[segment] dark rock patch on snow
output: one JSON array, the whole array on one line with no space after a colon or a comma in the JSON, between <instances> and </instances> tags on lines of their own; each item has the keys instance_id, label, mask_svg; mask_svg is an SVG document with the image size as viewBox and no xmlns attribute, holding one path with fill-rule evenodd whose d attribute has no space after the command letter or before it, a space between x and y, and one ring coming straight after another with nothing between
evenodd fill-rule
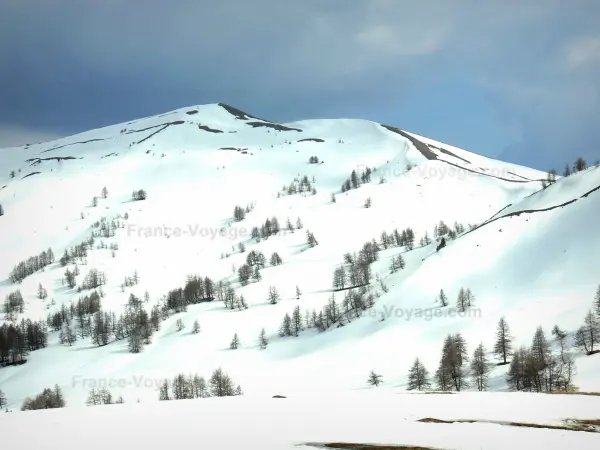
<instances>
[{"instance_id":1,"label":"dark rock patch on snow","mask_svg":"<svg viewBox=\"0 0 600 450\"><path fill-rule=\"evenodd\" d=\"M298 142L321 142L319 143L325 142L325 140L318 138L305 138L297 141Z\"/></svg>"},{"instance_id":2,"label":"dark rock patch on snow","mask_svg":"<svg viewBox=\"0 0 600 450\"><path fill-rule=\"evenodd\" d=\"M438 150L443 153L456 158L468 164L471 164L471 162L457 155L450 151L443 148L438 147L433 145L427 145L431 148L437 149Z\"/></svg>"},{"instance_id":3,"label":"dark rock patch on snow","mask_svg":"<svg viewBox=\"0 0 600 450\"><path fill-rule=\"evenodd\" d=\"M224 103L218 103L218 105L226 110L232 115L238 119L241 120L249 120L250 118L264 121L265 122L271 122L254 116L247 113L241 110L231 106Z\"/></svg>"},{"instance_id":4,"label":"dark rock patch on snow","mask_svg":"<svg viewBox=\"0 0 600 450\"><path fill-rule=\"evenodd\" d=\"M37 165L44 161L49 161L54 160L58 162L65 160L83 159L83 157L77 158L72 156L69 156L65 157L60 157L38 158L34 158L28 159L24 162L31 162L31 166Z\"/></svg>"},{"instance_id":5,"label":"dark rock patch on snow","mask_svg":"<svg viewBox=\"0 0 600 450\"><path fill-rule=\"evenodd\" d=\"M438 160L437 155L431 151L429 147L426 144L401 130L399 128L383 124L379 124L388 130L398 134L404 137L412 142L415 147L423 156L429 160Z\"/></svg>"},{"instance_id":6,"label":"dark rock patch on snow","mask_svg":"<svg viewBox=\"0 0 600 450\"><path fill-rule=\"evenodd\" d=\"M287 127L283 125L270 122L247 122L246 124L256 128L257 127L263 127L272 128L279 131L293 131L302 132L303 130L295 128Z\"/></svg>"},{"instance_id":7,"label":"dark rock patch on snow","mask_svg":"<svg viewBox=\"0 0 600 450\"><path fill-rule=\"evenodd\" d=\"M53 151L58 149L73 145L80 144L86 144L86 143L102 141L107 140L105 139L93 139L85 141L84 141L67 144L66 144L48 149L43 151L42 153Z\"/></svg>"},{"instance_id":8,"label":"dark rock patch on snow","mask_svg":"<svg viewBox=\"0 0 600 450\"><path fill-rule=\"evenodd\" d=\"M214 133L223 133L223 130L213 129L207 126L198 124L198 127L199 129Z\"/></svg>"},{"instance_id":9,"label":"dark rock patch on snow","mask_svg":"<svg viewBox=\"0 0 600 450\"><path fill-rule=\"evenodd\" d=\"M534 181L530 179L518 174L508 171L507 173L514 176L521 178L528 181Z\"/></svg>"},{"instance_id":10,"label":"dark rock patch on snow","mask_svg":"<svg viewBox=\"0 0 600 450\"><path fill-rule=\"evenodd\" d=\"M136 144L139 144L147 140L171 126L184 124L186 122L182 120L178 120L161 125L153 126L154 127L149 127L143 130L132 131L127 133L128 135L132 132L138 132L147 130L152 128L161 127L163 127L158 129L158 130L137 142Z\"/></svg>"}]
</instances>

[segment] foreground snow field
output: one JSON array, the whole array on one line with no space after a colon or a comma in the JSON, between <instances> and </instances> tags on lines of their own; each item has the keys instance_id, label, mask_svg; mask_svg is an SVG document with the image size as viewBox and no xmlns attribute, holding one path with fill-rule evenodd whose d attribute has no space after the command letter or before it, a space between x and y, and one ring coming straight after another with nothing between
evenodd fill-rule
<instances>
[{"instance_id":1,"label":"foreground snow field","mask_svg":"<svg viewBox=\"0 0 600 450\"><path fill-rule=\"evenodd\" d=\"M543 172L488 158L397 129L362 120L310 120L278 125L248 116L221 104L191 107L50 142L0 150L0 201L5 213L0 219L0 299L19 289L26 303L20 319L42 320L85 295L62 284L66 268L57 263L26 277L21 283L11 283L7 276L16 264L51 247L58 261L63 252L89 238L96 220L118 218L124 225L103 243L118 246L113 256L108 248L90 250L76 284L94 267L107 274L101 309L121 314L130 296L149 296L148 311L171 290L183 287L190 273L230 282L247 303L249 309L229 310L218 300L188 306L187 311L170 315L139 354L129 352L127 339L97 347L88 336L70 345L60 345L58 332L51 332L48 347L29 353L26 364L0 368L0 386L15 413L2 415L0 427L21 432L38 421L40 435L57 437L68 428L70 435L89 436L99 420L111 435L89 444L95 446L115 444L140 428L151 445L196 439L212 448L287 448L294 443L331 440L390 442L446 448L508 448L524 439L531 448L563 448L566 442L579 448L600 448L592 433L525 429L488 424L414 424L419 417L558 422L565 418L600 416L600 402L593 397L514 394L402 395L408 371L417 356L433 375L447 334L462 333L470 353L481 341L491 355L498 319L506 317L516 347L530 344L537 326L542 326L550 340L554 324L569 332L569 343L591 307L600 279L600 170L593 167L558 181L542 191ZM302 313L323 308L331 297L333 272L347 252L358 252L364 243L409 226L416 232L416 248L395 247L381 250L372 267L371 291L376 302L362 317L325 331L303 330L298 337L278 337L284 315L299 305ZM221 366L244 391L244 397L158 403L158 385L180 373L208 376ZM251 250L280 255L284 264L263 268L261 280L241 287L236 273ZM67 411L18 412L25 398L58 384L67 399ZM600 391L600 354L589 356L570 350L577 357L574 383L581 391ZM422 247L417 243L440 222L463 224L467 230L436 253L436 241ZM84 407L90 388L106 386L127 404L86 409L82 416L72 408ZM283 230L257 243L249 233L275 215ZM352 393L364 388L371 369L383 375L385 395ZM477 301L466 315L456 314L456 298L461 287L472 289ZM368 181L344 193L339 190L354 169L360 175L367 167L376 169ZM317 191L289 195L281 189L305 175ZM491 372L489 390L506 392L506 365ZM443 288L451 304L433 317L434 300ZM234 206L255 205L242 221L233 221ZM392 275L389 262L401 253L407 266ZM137 271L140 281L136 286L122 288L123 279ZM260 351L257 341L262 327L266 330L269 347ZM131 192L142 188L148 193L146 201L131 201ZM268 303L271 285L282 295L277 304ZM306 245L307 229L319 240L313 249ZM285 230L288 217L293 225L300 217L303 229ZM36 298L39 283L48 291L48 299ZM238 350L228 348L235 332L241 341ZM202 329L197 335L190 332L196 319ZM280 402L268 398L276 394L291 396ZM163 422L176 413L175 424ZM334 297L341 305L344 291ZM186 327L177 332L179 319ZM315 155L320 163L308 164ZM166 235L156 229L171 228Z\"/></svg>"},{"instance_id":2,"label":"foreground snow field","mask_svg":"<svg viewBox=\"0 0 600 450\"><path fill-rule=\"evenodd\" d=\"M44 448L65 450L78 449L83 445L90 450L138 448L183 448L283 450L319 448L309 444L340 443L389 444L439 449L485 450L528 449L561 450L567 448L583 450L600 448L600 433L546 428L542 427L576 427L576 420L598 419L600 397L573 395L554 395L511 393L464 393L449 395L408 394L381 388L377 390L325 396L305 395L301 398L270 399L248 396L163 402L150 404L141 403L35 411L19 414L0 414L0 428L6 443L19 443L19 449L39 448L39 441L25 437L33 430L44 440ZM435 419L449 421L476 421L472 423L448 423L418 422L422 419ZM527 426L532 424L543 426L538 429Z\"/></svg>"}]
</instances>

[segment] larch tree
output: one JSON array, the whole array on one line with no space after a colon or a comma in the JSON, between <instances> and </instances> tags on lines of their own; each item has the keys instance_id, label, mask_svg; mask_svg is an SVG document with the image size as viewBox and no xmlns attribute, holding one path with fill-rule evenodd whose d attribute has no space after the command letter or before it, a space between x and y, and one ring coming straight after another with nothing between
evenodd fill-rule
<instances>
[{"instance_id":1,"label":"larch tree","mask_svg":"<svg viewBox=\"0 0 600 450\"><path fill-rule=\"evenodd\" d=\"M262 328L258 338L259 344L259 348L262 350L266 349L268 345L268 339L266 335L266 332L264 328Z\"/></svg>"},{"instance_id":2,"label":"larch tree","mask_svg":"<svg viewBox=\"0 0 600 450\"><path fill-rule=\"evenodd\" d=\"M237 333L235 333L230 344L230 349L235 350L239 348L240 342L239 338Z\"/></svg>"},{"instance_id":3,"label":"larch tree","mask_svg":"<svg viewBox=\"0 0 600 450\"><path fill-rule=\"evenodd\" d=\"M382 379L382 375L380 375L376 373L372 370L369 375L368 380L367 379L368 384L376 387L383 383Z\"/></svg>"},{"instance_id":4,"label":"larch tree","mask_svg":"<svg viewBox=\"0 0 600 450\"><path fill-rule=\"evenodd\" d=\"M409 370L407 390L417 390L421 391L430 388L431 384L429 380L429 374L427 370L418 357L416 358L410 370Z\"/></svg>"},{"instance_id":5,"label":"larch tree","mask_svg":"<svg viewBox=\"0 0 600 450\"><path fill-rule=\"evenodd\" d=\"M445 293L443 289L441 289L437 300L442 308L448 306L448 298Z\"/></svg>"},{"instance_id":6,"label":"larch tree","mask_svg":"<svg viewBox=\"0 0 600 450\"><path fill-rule=\"evenodd\" d=\"M275 286L271 286L269 289L269 293L268 297L269 303L274 304L272 305L277 304L280 298L280 295L277 290Z\"/></svg>"},{"instance_id":7,"label":"larch tree","mask_svg":"<svg viewBox=\"0 0 600 450\"><path fill-rule=\"evenodd\" d=\"M479 391L483 391L487 390L489 374L491 369L491 365L487 357L485 347L481 342L474 351L471 361L471 374Z\"/></svg>"},{"instance_id":8,"label":"larch tree","mask_svg":"<svg viewBox=\"0 0 600 450\"><path fill-rule=\"evenodd\" d=\"M512 353L512 343L513 339L510 333L508 325L504 317L500 318L497 328L496 337L496 341L494 347L494 352L502 361L501 365L504 365L508 363L507 359Z\"/></svg>"}]
</instances>

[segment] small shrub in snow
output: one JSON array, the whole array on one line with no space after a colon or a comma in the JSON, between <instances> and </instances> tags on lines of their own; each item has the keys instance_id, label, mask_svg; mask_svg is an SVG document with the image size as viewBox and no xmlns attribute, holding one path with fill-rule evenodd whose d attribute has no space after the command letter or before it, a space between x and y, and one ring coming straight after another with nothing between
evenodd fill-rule
<instances>
[{"instance_id":1,"label":"small shrub in snow","mask_svg":"<svg viewBox=\"0 0 600 450\"><path fill-rule=\"evenodd\" d=\"M382 375L377 374L373 371L371 371L367 380L368 384L376 387L383 383L382 379Z\"/></svg>"}]
</instances>

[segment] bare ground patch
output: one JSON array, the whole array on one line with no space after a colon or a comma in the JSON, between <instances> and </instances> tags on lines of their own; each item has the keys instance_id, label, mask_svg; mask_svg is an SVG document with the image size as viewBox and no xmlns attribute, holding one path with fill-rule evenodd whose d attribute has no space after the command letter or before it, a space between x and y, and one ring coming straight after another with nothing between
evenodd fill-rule
<instances>
[{"instance_id":1,"label":"bare ground patch","mask_svg":"<svg viewBox=\"0 0 600 450\"><path fill-rule=\"evenodd\" d=\"M202 130L214 133L223 133L223 130L213 129L207 126L198 124L198 128Z\"/></svg>"},{"instance_id":2,"label":"bare ground patch","mask_svg":"<svg viewBox=\"0 0 600 450\"><path fill-rule=\"evenodd\" d=\"M91 143L89 142L94 142L103 141L107 139L91 139L91 140L76 142L55 147L45 150L42 153L53 151L62 148L73 145Z\"/></svg>"},{"instance_id":3,"label":"bare ground patch","mask_svg":"<svg viewBox=\"0 0 600 450\"><path fill-rule=\"evenodd\" d=\"M22 177L22 179L24 179L34 175L41 174L41 172L32 172Z\"/></svg>"},{"instance_id":4,"label":"bare ground patch","mask_svg":"<svg viewBox=\"0 0 600 450\"><path fill-rule=\"evenodd\" d=\"M551 393L551 394L556 395L575 395L594 396L600 396L600 392L581 392L577 391L569 392L561 392L563 391L557 392L556 391Z\"/></svg>"},{"instance_id":5,"label":"bare ground patch","mask_svg":"<svg viewBox=\"0 0 600 450\"><path fill-rule=\"evenodd\" d=\"M39 158L34 158L28 159L24 162L31 162L30 166L38 165L44 161L49 161L54 160L58 162L65 160L71 160L78 159L78 158L72 156L62 157L58 156L60 157ZM79 159L83 159L82 157Z\"/></svg>"},{"instance_id":6,"label":"bare ground patch","mask_svg":"<svg viewBox=\"0 0 600 450\"><path fill-rule=\"evenodd\" d=\"M145 131L152 128L161 127L156 131L147 136L136 143L137 144L139 144L147 140L171 126L184 124L186 122L182 120L177 120L179 121L175 121L164 124L146 128L141 130L131 130L126 133L127 134L135 133L143 131Z\"/></svg>"},{"instance_id":7,"label":"bare ground patch","mask_svg":"<svg viewBox=\"0 0 600 450\"><path fill-rule=\"evenodd\" d=\"M471 162L463 158L448 150L429 144L427 145L431 148L432 148L436 149L443 153L461 160L466 163L471 164Z\"/></svg>"},{"instance_id":8,"label":"bare ground patch","mask_svg":"<svg viewBox=\"0 0 600 450\"><path fill-rule=\"evenodd\" d=\"M436 449L431 447L396 445L368 444L362 443L343 443L308 443L307 445L319 448L328 448L342 450L443 450L441 449Z\"/></svg>"},{"instance_id":9,"label":"bare ground patch","mask_svg":"<svg viewBox=\"0 0 600 450\"><path fill-rule=\"evenodd\" d=\"M297 141L298 142L317 142L321 143L326 141L325 140L318 138L305 138Z\"/></svg>"},{"instance_id":10,"label":"bare ground patch","mask_svg":"<svg viewBox=\"0 0 600 450\"><path fill-rule=\"evenodd\" d=\"M403 131L396 127L390 126L391 125L379 124L388 130L400 135L411 141L415 147L423 156L429 160L438 160L437 156L426 144Z\"/></svg>"},{"instance_id":11,"label":"bare ground patch","mask_svg":"<svg viewBox=\"0 0 600 450\"><path fill-rule=\"evenodd\" d=\"M568 431L589 432L596 433L600 432L600 419L568 419L564 421L565 425L553 425L532 423L505 421L470 420L469 419L449 420L445 420L434 418L424 418L417 420L417 422L424 423L449 424L458 423L480 423L495 424L503 426L507 426L525 428L546 429Z\"/></svg>"},{"instance_id":12,"label":"bare ground patch","mask_svg":"<svg viewBox=\"0 0 600 450\"><path fill-rule=\"evenodd\" d=\"M303 130L295 128L287 127L283 125L270 122L246 122L246 124L256 128L257 127L265 127L274 129L280 131L293 131L302 132Z\"/></svg>"},{"instance_id":13,"label":"bare ground patch","mask_svg":"<svg viewBox=\"0 0 600 450\"><path fill-rule=\"evenodd\" d=\"M250 118L258 120L261 120L265 122L271 122L266 120L256 117L245 112L232 106L228 105L224 103L219 103L217 104L226 110L232 115L238 119L243 120L249 120Z\"/></svg>"}]
</instances>

